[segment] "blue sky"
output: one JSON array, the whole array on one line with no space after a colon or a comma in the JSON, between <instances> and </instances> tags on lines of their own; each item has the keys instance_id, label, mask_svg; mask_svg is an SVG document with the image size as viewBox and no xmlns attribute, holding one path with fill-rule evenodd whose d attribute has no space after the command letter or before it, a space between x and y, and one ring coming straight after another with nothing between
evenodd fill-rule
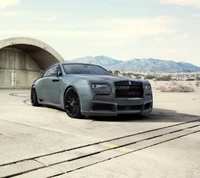
<instances>
[{"instance_id":1,"label":"blue sky","mask_svg":"<svg viewBox=\"0 0 200 178\"><path fill-rule=\"evenodd\" d=\"M33 1L29 0L0 0L0 39L18 36L23 36L35 38L43 41L50 45L54 48L67 60L90 55L91 56L104 55L121 60L126 60L136 58L156 58L165 60L169 60L189 62L194 64L200 66L200 0L55 0L41 1L37 0Z\"/></svg>"}]
</instances>

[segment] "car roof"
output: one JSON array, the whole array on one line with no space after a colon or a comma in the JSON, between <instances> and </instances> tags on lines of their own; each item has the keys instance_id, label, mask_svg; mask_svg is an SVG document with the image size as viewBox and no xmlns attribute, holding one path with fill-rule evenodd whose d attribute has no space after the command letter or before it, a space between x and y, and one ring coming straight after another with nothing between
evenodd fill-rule
<instances>
[{"instance_id":1,"label":"car roof","mask_svg":"<svg viewBox=\"0 0 200 178\"><path fill-rule=\"evenodd\" d=\"M72 65L89 65L103 67L100 65L93 64L87 63L75 63L71 62L73 63L68 62L64 62L59 64Z\"/></svg>"}]
</instances>

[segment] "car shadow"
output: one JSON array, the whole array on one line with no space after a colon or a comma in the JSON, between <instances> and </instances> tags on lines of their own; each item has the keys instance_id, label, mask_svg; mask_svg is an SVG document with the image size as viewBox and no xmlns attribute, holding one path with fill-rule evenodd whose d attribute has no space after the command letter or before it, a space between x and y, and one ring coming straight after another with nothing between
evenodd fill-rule
<instances>
[{"instance_id":1,"label":"car shadow","mask_svg":"<svg viewBox=\"0 0 200 178\"><path fill-rule=\"evenodd\" d=\"M187 122L195 120L199 120L200 122L200 117L199 115L195 115L189 114L179 113L174 110L165 109L159 108L154 108L152 112L152 113L145 115L131 114L133 115L120 115L112 117L101 116L97 117L98 116L84 117L84 116L81 118L70 118L73 119L81 119L94 121L103 122L149 122ZM47 108L59 110L59 111L64 112L66 112L61 109L50 106L44 105L42 106Z\"/></svg>"},{"instance_id":2,"label":"car shadow","mask_svg":"<svg viewBox=\"0 0 200 178\"><path fill-rule=\"evenodd\" d=\"M181 113L179 113L173 110L169 110L160 108L154 108L153 112L151 114L145 115L139 115L135 114L131 115L120 115L113 117L90 117L85 119L96 121L113 122L152 122L187 122L195 120L199 120L200 122L200 116L198 115L193 115Z\"/></svg>"}]
</instances>

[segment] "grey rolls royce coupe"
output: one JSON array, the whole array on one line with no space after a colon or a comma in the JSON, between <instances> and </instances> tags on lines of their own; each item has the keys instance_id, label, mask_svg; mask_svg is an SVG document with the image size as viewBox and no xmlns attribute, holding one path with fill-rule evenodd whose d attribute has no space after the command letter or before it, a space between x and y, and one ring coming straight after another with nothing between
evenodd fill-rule
<instances>
[{"instance_id":1,"label":"grey rolls royce coupe","mask_svg":"<svg viewBox=\"0 0 200 178\"><path fill-rule=\"evenodd\" d=\"M42 76L33 83L31 90L31 101L33 106L48 105L65 110L68 116L74 118L85 116L116 116L119 114L140 114L149 113L152 111L153 103L153 99L151 86L149 82L144 80L139 80L130 78L114 76L108 71L100 66L96 65L79 63L60 63L52 66L45 71Z\"/></svg>"}]
</instances>

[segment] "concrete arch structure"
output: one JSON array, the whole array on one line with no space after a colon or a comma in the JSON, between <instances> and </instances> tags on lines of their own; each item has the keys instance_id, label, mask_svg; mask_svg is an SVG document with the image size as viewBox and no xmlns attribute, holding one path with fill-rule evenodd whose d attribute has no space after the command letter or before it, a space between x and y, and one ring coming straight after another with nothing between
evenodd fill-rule
<instances>
[{"instance_id":1,"label":"concrete arch structure","mask_svg":"<svg viewBox=\"0 0 200 178\"><path fill-rule=\"evenodd\" d=\"M17 37L1 40L0 41L0 88L29 88L34 80L40 76L43 71L55 63L64 62L64 60L61 55L58 54L52 47L41 41L36 39L24 37Z\"/></svg>"},{"instance_id":2,"label":"concrete arch structure","mask_svg":"<svg viewBox=\"0 0 200 178\"><path fill-rule=\"evenodd\" d=\"M25 52L34 59L41 69L44 70L50 66L56 63L60 62L64 62L64 60L61 55L58 54L52 47L41 41L36 39L24 37L14 37L16 38L12 38L1 40L0 41L0 49L8 47L12 47L13 48L18 49Z\"/></svg>"}]
</instances>

